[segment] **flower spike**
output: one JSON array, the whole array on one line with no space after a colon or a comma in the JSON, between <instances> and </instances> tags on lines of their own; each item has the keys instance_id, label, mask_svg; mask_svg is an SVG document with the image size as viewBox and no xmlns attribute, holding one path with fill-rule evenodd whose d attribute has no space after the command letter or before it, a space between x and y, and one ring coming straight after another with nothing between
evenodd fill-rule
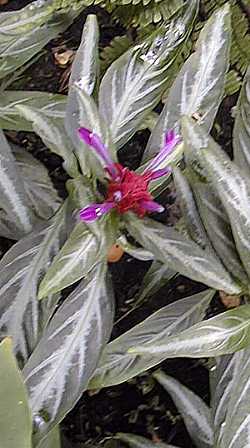
<instances>
[{"instance_id":1,"label":"flower spike","mask_svg":"<svg viewBox=\"0 0 250 448\"><path fill-rule=\"evenodd\" d=\"M154 180L166 175L172 170L168 167L160 169L160 165L171 152L180 140L172 130L166 133L165 141L165 145L159 153L149 164L147 168L142 174L138 174L119 164L113 162L106 147L102 142L99 136L95 134L86 128L80 128L78 131L81 139L87 144L92 147L105 163L105 169L110 176L106 195L106 201L101 204L97 203L91 204L80 211L80 219L86 222L93 222L107 213L114 208L118 213L122 214L128 211L132 211L142 218L148 212L156 212L160 213L164 211L164 207L153 200L153 198L149 191L149 183Z\"/></svg>"}]
</instances>

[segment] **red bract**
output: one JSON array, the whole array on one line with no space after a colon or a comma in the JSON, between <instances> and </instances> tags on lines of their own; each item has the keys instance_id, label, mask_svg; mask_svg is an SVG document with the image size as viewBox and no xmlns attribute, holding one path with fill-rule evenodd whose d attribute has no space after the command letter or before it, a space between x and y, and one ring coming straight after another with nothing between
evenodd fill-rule
<instances>
[{"instance_id":1,"label":"red bract","mask_svg":"<svg viewBox=\"0 0 250 448\"><path fill-rule=\"evenodd\" d=\"M114 206L118 211L118 212L122 214L130 210L138 214L138 216L142 217L146 214L146 209L142 206L141 201L152 201L153 199L152 195L149 193L148 189L150 178L148 173L140 175L118 164L115 164L116 168L119 173L118 181L111 180L108 187L107 198L107 202L115 202Z\"/></svg>"},{"instance_id":2,"label":"red bract","mask_svg":"<svg viewBox=\"0 0 250 448\"><path fill-rule=\"evenodd\" d=\"M106 200L100 204L91 204L80 211L80 218L87 222L94 221L112 209L116 209L121 214L130 211L136 213L139 217L143 217L148 212L161 212L165 209L161 205L154 201L152 196L149 191L149 182L167 174L171 170L168 168L158 169L166 157L173 149L179 140L175 135L173 131L167 132L166 137L165 146L154 159L150 163L148 169L141 174L138 174L119 164L112 162L107 148L101 141L100 137L85 128L79 128L79 135L85 142L93 148L105 164L105 168L108 174L109 181Z\"/></svg>"}]
</instances>

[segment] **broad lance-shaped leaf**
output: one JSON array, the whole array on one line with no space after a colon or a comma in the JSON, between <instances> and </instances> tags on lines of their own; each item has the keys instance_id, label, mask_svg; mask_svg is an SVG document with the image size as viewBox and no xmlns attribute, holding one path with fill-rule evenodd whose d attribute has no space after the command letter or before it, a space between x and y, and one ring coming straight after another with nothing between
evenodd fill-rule
<instances>
[{"instance_id":1,"label":"broad lance-shaped leaf","mask_svg":"<svg viewBox=\"0 0 250 448\"><path fill-rule=\"evenodd\" d=\"M250 67L249 67L245 76L239 100L237 104L237 111L233 134L233 138L234 160L238 167L245 172L248 177L250 174Z\"/></svg>"},{"instance_id":2,"label":"broad lance-shaped leaf","mask_svg":"<svg viewBox=\"0 0 250 448\"><path fill-rule=\"evenodd\" d=\"M99 72L99 57L98 53L99 39L99 31L97 19L95 15L91 14L87 16L82 33L81 42L75 55L71 70L71 73L69 81L69 87L76 83L80 89L85 91L88 95L92 95L96 85ZM72 93L74 92L70 92L69 97Z\"/></svg>"},{"instance_id":3,"label":"broad lance-shaped leaf","mask_svg":"<svg viewBox=\"0 0 250 448\"><path fill-rule=\"evenodd\" d=\"M199 157L206 165L212 185L216 190L225 209L229 217L234 238L238 252L248 276L250 276L250 259L249 255L250 247L250 184L248 178L245 178L242 172L238 168L212 139L210 137L208 147L200 152Z\"/></svg>"},{"instance_id":4,"label":"broad lance-shaped leaf","mask_svg":"<svg viewBox=\"0 0 250 448\"><path fill-rule=\"evenodd\" d=\"M236 375L238 378L238 373L236 370L236 362L237 354L232 355L228 355L215 358L215 364L210 371L210 377L212 374L214 379L213 384L213 388L210 387L211 399L210 407L211 407L213 421L214 427L214 442L215 446L218 446L218 441L223 433L225 425L224 424L232 391L231 388L233 379Z\"/></svg>"},{"instance_id":5,"label":"broad lance-shaped leaf","mask_svg":"<svg viewBox=\"0 0 250 448\"><path fill-rule=\"evenodd\" d=\"M165 356L165 358L184 357L209 357L218 356L235 352L242 349L250 344L250 305L244 305L197 324L181 333L176 336L163 338L159 341L148 344L140 345L132 347L128 350L129 353L138 354L147 354L153 356Z\"/></svg>"},{"instance_id":6,"label":"broad lance-shaped leaf","mask_svg":"<svg viewBox=\"0 0 250 448\"><path fill-rule=\"evenodd\" d=\"M89 147L80 139L77 131L79 127L85 127L92 130L99 135L108 147L112 147L107 127L104 122L100 119L97 107L92 98L90 98L94 91L97 85L99 70L99 58L98 54L99 36L99 31L96 16L90 14L86 20L83 30L81 42L73 62L69 84L69 90L66 109L65 126L66 131L74 146L83 174L90 175L93 167L98 166L98 162L96 158L89 149Z\"/></svg>"},{"instance_id":7,"label":"broad lance-shaped leaf","mask_svg":"<svg viewBox=\"0 0 250 448\"><path fill-rule=\"evenodd\" d=\"M101 83L99 96L100 112L103 118L111 130L112 139L116 144L118 148L124 145L138 129L148 113L152 110L159 100L168 80L168 71L182 48L191 30L196 15L199 1L195 0L191 0L183 7L183 15L175 17L171 22L163 24L161 27L142 43L130 49L113 63L104 76Z\"/></svg>"},{"instance_id":8,"label":"broad lance-shaped leaf","mask_svg":"<svg viewBox=\"0 0 250 448\"><path fill-rule=\"evenodd\" d=\"M56 425L42 441L39 445L39 448L61 448L61 444L60 429L59 425Z\"/></svg>"},{"instance_id":9,"label":"broad lance-shaped leaf","mask_svg":"<svg viewBox=\"0 0 250 448\"><path fill-rule=\"evenodd\" d=\"M37 160L30 154L22 148L15 145L11 145L12 150L16 160L23 181L26 194L30 205L35 211L36 215L45 220L51 218L57 210L62 202L57 193L48 174L47 170L43 164Z\"/></svg>"},{"instance_id":10,"label":"broad lance-shaped leaf","mask_svg":"<svg viewBox=\"0 0 250 448\"><path fill-rule=\"evenodd\" d=\"M120 440L128 445L129 447L134 448L178 448L176 446L158 442L156 443L144 437L138 435L126 433L116 433L115 438Z\"/></svg>"},{"instance_id":11,"label":"broad lance-shaped leaf","mask_svg":"<svg viewBox=\"0 0 250 448\"><path fill-rule=\"evenodd\" d=\"M161 288L167 284L170 280L177 275L177 272L173 270L166 265L158 261L153 261L153 262L143 279L140 289L138 293L138 297L137 301L139 302L143 301L146 297L151 296L157 292Z\"/></svg>"},{"instance_id":12,"label":"broad lance-shaped leaf","mask_svg":"<svg viewBox=\"0 0 250 448\"><path fill-rule=\"evenodd\" d=\"M179 121L182 115L192 116L194 113L201 117L199 121L203 125L206 130L210 130L219 106L223 96L225 80L229 62L229 53L231 37L230 15L230 8L228 4L216 11L207 22L201 32L196 46L196 50L187 60L183 66L171 88L164 107L154 130L150 138L144 154L144 160L151 158L163 146L166 129L174 128L178 133L179 127Z\"/></svg>"},{"instance_id":13,"label":"broad lance-shaped leaf","mask_svg":"<svg viewBox=\"0 0 250 448\"><path fill-rule=\"evenodd\" d=\"M91 173L102 179L104 177L102 165L103 161L99 160L93 152L89 150L89 146L84 143L82 139L80 139L77 131L79 127L84 127L90 129L99 136L113 154L113 158L115 161L115 152L110 138L110 134L104 120L100 117L97 106L92 97L87 94L84 90L76 86L72 86L70 91L74 92L73 99L72 101L70 92L67 105L67 111L65 119L65 128L69 137L70 137L74 146L74 149L80 164L83 175L90 177Z\"/></svg>"},{"instance_id":14,"label":"broad lance-shaped leaf","mask_svg":"<svg viewBox=\"0 0 250 448\"><path fill-rule=\"evenodd\" d=\"M150 252L141 247L138 247L133 244L129 241L128 241L126 237L123 233L117 240L117 243L121 246L124 251L133 257L142 261L147 261L152 260L154 259L154 255Z\"/></svg>"},{"instance_id":15,"label":"broad lance-shaped leaf","mask_svg":"<svg viewBox=\"0 0 250 448\"><path fill-rule=\"evenodd\" d=\"M207 249L214 254L214 252L201 220L194 198L192 190L187 179L184 175L179 168L174 168L173 172L174 174L174 181L178 196L181 210L185 226L191 239L204 249Z\"/></svg>"},{"instance_id":16,"label":"broad lance-shaped leaf","mask_svg":"<svg viewBox=\"0 0 250 448\"><path fill-rule=\"evenodd\" d=\"M62 95L36 91L5 91L0 93L0 127L7 130L28 131L33 131L32 123L23 116L21 116L16 106L25 106L39 109L46 117L50 117L54 119L63 120L65 115L66 100L66 96Z\"/></svg>"},{"instance_id":17,"label":"broad lance-shaped leaf","mask_svg":"<svg viewBox=\"0 0 250 448\"><path fill-rule=\"evenodd\" d=\"M107 275L107 268L105 263L99 263L91 272L68 297L55 314L35 350L29 359L23 371L26 385L29 391L30 405L35 419L39 415L40 425L37 429L36 439L40 439L59 422L74 405L86 388L90 377L95 369L102 350L110 336L113 322L113 304L114 300L111 281ZM46 416L42 424L42 416Z\"/></svg>"},{"instance_id":18,"label":"broad lance-shaped leaf","mask_svg":"<svg viewBox=\"0 0 250 448\"><path fill-rule=\"evenodd\" d=\"M199 125L186 117L182 119L182 132L185 144L185 160L188 167L190 181L193 190L200 215L214 249L228 271L246 288L248 284L248 279L236 248L228 214L222 200L219 196L215 185L209 177L208 171L208 167L203 156L203 148L207 148L210 153L212 150L211 141L209 142L208 136Z\"/></svg>"},{"instance_id":19,"label":"broad lance-shaped leaf","mask_svg":"<svg viewBox=\"0 0 250 448\"><path fill-rule=\"evenodd\" d=\"M63 6L59 9L57 0L52 0L44 1L38 0L17 11L2 13L0 17L0 78L5 77L24 64L40 51L48 42L69 27L69 26L85 6L82 2L78 2L78 7L72 8L63 8Z\"/></svg>"},{"instance_id":20,"label":"broad lance-shaped leaf","mask_svg":"<svg viewBox=\"0 0 250 448\"><path fill-rule=\"evenodd\" d=\"M128 353L128 349L132 346L142 343L149 344L155 341L160 341L165 338L178 333L195 324L203 319L206 310L215 292L210 290L177 301L162 308L134 327L111 342L107 345L99 362L96 370L88 386L89 389L95 389L115 385L124 382L162 362L165 359L163 354L154 357L145 355L139 356Z\"/></svg>"},{"instance_id":21,"label":"broad lance-shaped leaf","mask_svg":"<svg viewBox=\"0 0 250 448\"><path fill-rule=\"evenodd\" d=\"M66 238L68 214L67 211L67 204L65 204L49 222L40 226L33 232L18 242L5 254L0 263L0 331L12 337L15 352L19 355L24 362L27 359L37 343L40 336L41 329L45 324L53 311L56 304L57 296L48 298L44 303L39 303L37 296L38 285L42 276L46 271L51 260L55 255Z\"/></svg>"},{"instance_id":22,"label":"broad lance-shaped leaf","mask_svg":"<svg viewBox=\"0 0 250 448\"><path fill-rule=\"evenodd\" d=\"M186 427L189 433L191 438L195 443L198 448L208 448L213 447L213 428L211 416L211 411L202 399L192 391L170 376L159 370L152 375L164 388L168 392L182 416Z\"/></svg>"},{"instance_id":23,"label":"broad lance-shaped leaf","mask_svg":"<svg viewBox=\"0 0 250 448\"><path fill-rule=\"evenodd\" d=\"M0 129L0 206L15 224L16 228L23 234L30 232L35 221L36 220L31 208L28 205L28 199L25 191L24 184L16 166L14 157L3 132Z\"/></svg>"},{"instance_id":24,"label":"broad lance-shaped leaf","mask_svg":"<svg viewBox=\"0 0 250 448\"><path fill-rule=\"evenodd\" d=\"M250 418L249 405L250 383L249 377L250 373L250 351L248 347L247 349L242 350L234 355L234 367L232 379L230 386L230 392L228 396L225 419L222 423L220 429L220 435L218 441L220 448L246 448L249 446L250 434Z\"/></svg>"},{"instance_id":25,"label":"broad lance-shaped leaf","mask_svg":"<svg viewBox=\"0 0 250 448\"><path fill-rule=\"evenodd\" d=\"M92 224L89 226L82 222L77 223L68 239L58 254L54 259L52 263L40 285L39 292L39 300L50 294L58 292L81 279L90 272L95 265L101 261L106 259L107 255L108 249L116 239L110 226L109 219L104 219L104 221L94 226Z\"/></svg>"},{"instance_id":26,"label":"broad lance-shaped leaf","mask_svg":"<svg viewBox=\"0 0 250 448\"><path fill-rule=\"evenodd\" d=\"M46 113L42 112L37 108L33 108L25 105L17 105L16 108L26 119L32 122L33 131L37 133L40 137L46 146L53 152L62 157L63 161L63 167L68 173L71 177L75 177L79 174L78 169L77 162L73 150L71 141L68 137L64 128L63 120L47 116Z\"/></svg>"},{"instance_id":27,"label":"broad lance-shaped leaf","mask_svg":"<svg viewBox=\"0 0 250 448\"><path fill-rule=\"evenodd\" d=\"M21 448L31 448L32 422L31 412L29 406L27 393L20 370L18 368L15 357L12 352L12 345L11 338L5 338L0 344L0 363L1 367L0 372L0 402L1 400L0 417L1 447L4 448L12 448L16 447Z\"/></svg>"},{"instance_id":28,"label":"broad lance-shaped leaf","mask_svg":"<svg viewBox=\"0 0 250 448\"><path fill-rule=\"evenodd\" d=\"M144 247L153 253L156 259L166 264L181 274L197 281L202 282L215 289L223 290L229 294L240 294L241 288L233 279L221 263L218 257L209 254L203 250L196 244L172 228L156 222L149 218L145 218L142 220L131 214L126 219L126 227L130 234Z\"/></svg>"}]
</instances>

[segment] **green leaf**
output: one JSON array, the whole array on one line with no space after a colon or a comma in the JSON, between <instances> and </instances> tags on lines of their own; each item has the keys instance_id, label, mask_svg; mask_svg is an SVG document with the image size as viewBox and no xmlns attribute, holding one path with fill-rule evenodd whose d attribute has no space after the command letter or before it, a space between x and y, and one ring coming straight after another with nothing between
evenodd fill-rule
<instances>
[{"instance_id":1,"label":"green leaf","mask_svg":"<svg viewBox=\"0 0 250 448\"><path fill-rule=\"evenodd\" d=\"M179 168L174 168L173 172L174 176L174 181L176 189L185 226L191 239L204 249L207 249L213 253L214 253L200 217L195 201L191 187L188 181Z\"/></svg>"},{"instance_id":2,"label":"green leaf","mask_svg":"<svg viewBox=\"0 0 250 448\"><path fill-rule=\"evenodd\" d=\"M46 111L40 111L40 109L20 104L15 107L25 119L32 122L32 128L35 133L37 133L47 147L53 152L62 157L64 161L63 166L70 176L74 177L78 175L78 168L76 159L73 152L72 144L65 131L62 118L56 118L47 115Z\"/></svg>"},{"instance_id":3,"label":"green leaf","mask_svg":"<svg viewBox=\"0 0 250 448\"><path fill-rule=\"evenodd\" d=\"M91 96L97 86L99 71L99 58L98 54L99 36L99 32L97 20L95 15L89 15L86 20L83 31L80 45L78 49L73 64L69 84L70 85L66 109L65 126L67 133L73 144L80 163L83 174L90 175L92 170L95 172L95 166L98 165L95 155L93 156L87 145L80 139L77 130L82 126L92 130L99 135L109 147L110 142L107 130L99 116L98 110Z\"/></svg>"},{"instance_id":4,"label":"green leaf","mask_svg":"<svg viewBox=\"0 0 250 448\"><path fill-rule=\"evenodd\" d=\"M250 170L250 66L245 76L239 100L237 104L237 113L234 127L233 136L234 160L238 167L249 176Z\"/></svg>"},{"instance_id":5,"label":"green leaf","mask_svg":"<svg viewBox=\"0 0 250 448\"><path fill-rule=\"evenodd\" d=\"M79 88L89 95L93 93L98 80L99 68L99 57L98 53L99 39L99 31L97 19L95 15L89 14L85 22L82 34L80 46L79 46L74 59L71 70L71 74L69 82L69 86L76 84ZM73 92L70 92L69 95L70 97Z\"/></svg>"},{"instance_id":6,"label":"green leaf","mask_svg":"<svg viewBox=\"0 0 250 448\"><path fill-rule=\"evenodd\" d=\"M229 272L240 282L247 287L248 283L246 272L243 267L235 245L235 241L226 207L216 190L217 178L212 183L208 171L208 167L204 155L204 147L211 154L216 147L219 154L223 155L223 151L211 140L198 124L185 117L182 120L182 131L185 143L185 159L191 171L190 179L201 218L214 249Z\"/></svg>"},{"instance_id":7,"label":"green leaf","mask_svg":"<svg viewBox=\"0 0 250 448\"><path fill-rule=\"evenodd\" d=\"M211 411L202 399L192 391L170 376L159 370L159 371L153 373L153 377L159 382L170 395L176 406L183 418L186 427L191 438L198 448L206 448L213 447L213 429L211 415Z\"/></svg>"},{"instance_id":8,"label":"green leaf","mask_svg":"<svg viewBox=\"0 0 250 448\"><path fill-rule=\"evenodd\" d=\"M123 233L117 240L117 243L122 247L124 251L133 257L142 261L147 261L152 260L154 259L154 255L150 252L144 249L145 248L138 247L133 244L129 241L128 241L126 237Z\"/></svg>"},{"instance_id":9,"label":"green leaf","mask_svg":"<svg viewBox=\"0 0 250 448\"><path fill-rule=\"evenodd\" d=\"M175 302L162 308L140 323L108 344L105 349L92 379L91 380L88 389L93 389L115 385L126 381L153 367L161 362L165 359L163 355L151 357L146 355L138 356L127 352L130 347L142 343L149 344L155 341L160 341L165 338L180 332L200 321L204 316L206 309L214 294L214 291L206 291Z\"/></svg>"},{"instance_id":10,"label":"green leaf","mask_svg":"<svg viewBox=\"0 0 250 448\"><path fill-rule=\"evenodd\" d=\"M42 441L39 445L39 448L61 448L61 444L60 429L59 425L56 425Z\"/></svg>"},{"instance_id":11,"label":"green leaf","mask_svg":"<svg viewBox=\"0 0 250 448\"><path fill-rule=\"evenodd\" d=\"M82 222L77 223L68 239L58 254L54 259L52 264L48 270L40 285L39 292L39 300L50 294L58 292L81 279L90 272L95 265L101 261L107 258L108 249L116 239L110 226L109 220L104 219L102 222L89 226Z\"/></svg>"},{"instance_id":12,"label":"green leaf","mask_svg":"<svg viewBox=\"0 0 250 448\"><path fill-rule=\"evenodd\" d=\"M54 309L58 296L50 297L43 304L38 302L37 297L38 285L42 276L46 271L51 260L55 255L66 238L68 214L66 203L49 222L40 226L27 236L14 245L4 256L1 260L0 265L0 331L11 336L13 340L14 351L19 355L24 362L27 359L37 343L42 328L46 323Z\"/></svg>"},{"instance_id":13,"label":"green leaf","mask_svg":"<svg viewBox=\"0 0 250 448\"><path fill-rule=\"evenodd\" d=\"M158 261L154 261L144 277L138 295L138 302L143 301L146 297L151 296L157 292L161 288L167 284L172 278L176 276L177 273L170 268L165 264Z\"/></svg>"},{"instance_id":14,"label":"green leaf","mask_svg":"<svg viewBox=\"0 0 250 448\"><path fill-rule=\"evenodd\" d=\"M12 344L10 338L5 338L0 345L0 363L1 367L0 372L0 399L1 403L0 418L1 448L31 448L32 422L31 413L29 407L27 393L23 381L21 373L17 366L15 358L12 352Z\"/></svg>"},{"instance_id":15,"label":"green leaf","mask_svg":"<svg viewBox=\"0 0 250 448\"><path fill-rule=\"evenodd\" d=\"M50 219L58 209L61 203L62 202L57 193L48 174L47 170L43 164L37 160L30 154L22 148L11 144L13 153L15 157L19 171L23 180L25 190L30 206L34 210L36 215L45 220Z\"/></svg>"},{"instance_id":16,"label":"green leaf","mask_svg":"<svg viewBox=\"0 0 250 448\"><path fill-rule=\"evenodd\" d=\"M250 437L250 425L249 402L250 384L249 380L250 370L250 351L248 347L247 349L242 350L234 355L234 368L232 374L232 379L229 385L229 393L227 394L226 413L225 418L220 427L220 432L218 440L220 448L245 448L248 446Z\"/></svg>"},{"instance_id":17,"label":"green leaf","mask_svg":"<svg viewBox=\"0 0 250 448\"><path fill-rule=\"evenodd\" d=\"M170 23L164 24L148 38L143 42L130 49L113 63L107 71L103 78L100 86L99 103L102 117L109 127L111 131L112 139L116 144L118 148L124 145L138 129L148 113L153 109L158 102L168 80L168 71L174 61L181 50L191 30L197 12L198 2L195 0L191 0L184 9L183 15L174 19Z\"/></svg>"},{"instance_id":18,"label":"green leaf","mask_svg":"<svg viewBox=\"0 0 250 448\"><path fill-rule=\"evenodd\" d=\"M9 218L14 223L14 227L23 235L31 231L32 227L36 220L31 208L29 206L28 198L25 191L24 183L18 170L13 155L3 132L0 129L0 206Z\"/></svg>"},{"instance_id":19,"label":"green leaf","mask_svg":"<svg viewBox=\"0 0 250 448\"><path fill-rule=\"evenodd\" d=\"M171 445L163 443L159 443L159 442L156 443L147 439L144 437L133 434L125 433L117 433L114 438L116 438L127 444L129 447L134 448L178 448L178 447Z\"/></svg>"},{"instance_id":20,"label":"green leaf","mask_svg":"<svg viewBox=\"0 0 250 448\"><path fill-rule=\"evenodd\" d=\"M41 424L35 437L38 440L42 438L56 425L60 422L65 415L75 404L86 388L90 377L93 373L103 348L111 333L113 320L113 294L111 281L107 276L106 264L100 262L68 297L53 317L43 335L37 347L29 359L23 371L25 382L29 391L30 405L34 416L40 415Z\"/></svg>"},{"instance_id":21,"label":"green leaf","mask_svg":"<svg viewBox=\"0 0 250 448\"><path fill-rule=\"evenodd\" d=\"M211 138L210 138L207 145L199 152L199 157L206 166L209 173L209 177L228 215L230 222L236 246L243 265L249 277L250 274L250 259L249 255L250 247L250 185L248 180L241 172L238 168ZM198 130L195 126L188 123L189 128L189 132L193 131L198 135Z\"/></svg>"},{"instance_id":22,"label":"green leaf","mask_svg":"<svg viewBox=\"0 0 250 448\"><path fill-rule=\"evenodd\" d=\"M77 131L79 127L85 127L91 130L99 136L107 147L115 154L110 139L109 131L104 121L100 116L96 105L92 97L89 96L83 89L79 89L79 87L72 86L70 91L66 110L67 110L65 121L65 128L74 145L75 151L79 161L83 175L89 176L93 173L102 179L104 177L104 173L101 164L103 165L103 160L98 160L96 154L89 150L89 146L84 143L80 138Z\"/></svg>"},{"instance_id":23,"label":"green leaf","mask_svg":"<svg viewBox=\"0 0 250 448\"><path fill-rule=\"evenodd\" d=\"M48 117L61 119L63 120L65 113L66 97L63 95L49 93L45 92L29 91L5 91L0 93L0 127L7 130L28 131L32 131L33 129L32 124L22 116L21 116L16 106L26 105L25 106L38 109Z\"/></svg>"},{"instance_id":24,"label":"green leaf","mask_svg":"<svg viewBox=\"0 0 250 448\"><path fill-rule=\"evenodd\" d=\"M159 341L148 344L134 346L129 349L129 353L134 354L147 354L153 356L165 356L165 358L186 357L207 357L218 356L234 352L240 350L250 344L250 305L245 305L226 312L205 321L201 322L186 330L176 336L170 337L166 336Z\"/></svg>"},{"instance_id":25,"label":"green leaf","mask_svg":"<svg viewBox=\"0 0 250 448\"><path fill-rule=\"evenodd\" d=\"M224 424L232 391L231 388L233 378L236 374L238 377L238 373L235 369L236 364L235 362L237 354L233 355L228 355L215 358L215 365L210 371L210 375L213 375L214 379L213 389L211 389L211 409L213 418L214 426L214 440L215 446L218 446L218 441L222 434L224 430L225 424Z\"/></svg>"},{"instance_id":26,"label":"green leaf","mask_svg":"<svg viewBox=\"0 0 250 448\"><path fill-rule=\"evenodd\" d=\"M150 138L144 154L144 160L149 159L164 146L164 139L166 130L174 128L178 133L179 127L179 121L182 115L190 116L197 114L201 116L200 122L207 131L211 128L216 114L224 93L225 79L229 63L229 54L231 37L230 14L230 8L228 4L216 11L207 22L201 32L196 46L196 50L187 60L180 71L170 90L169 94L162 112L154 130Z\"/></svg>"},{"instance_id":27,"label":"green leaf","mask_svg":"<svg viewBox=\"0 0 250 448\"><path fill-rule=\"evenodd\" d=\"M229 294L238 294L242 290L225 269L218 258L204 251L196 244L172 228L156 222L149 218L145 218L142 220L131 214L126 219L126 227L130 234L145 248L153 253L156 259L166 264L172 269L196 281L202 282L207 285L216 289L223 290Z\"/></svg>"},{"instance_id":28,"label":"green leaf","mask_svg":"<svg viewBox=\"0 0 250 448\"><path fill-rule=\"evenodd\" d=\"M40 51L50 40L54 38L60 33L67 29L81 11L73 8L67 9L63 9L56 11L56 0L51 0L42 2L38 0L17 11L9 12L1 14L0 19L0 79L10 74L28 61Z\"/></svg>"}]
</instances>

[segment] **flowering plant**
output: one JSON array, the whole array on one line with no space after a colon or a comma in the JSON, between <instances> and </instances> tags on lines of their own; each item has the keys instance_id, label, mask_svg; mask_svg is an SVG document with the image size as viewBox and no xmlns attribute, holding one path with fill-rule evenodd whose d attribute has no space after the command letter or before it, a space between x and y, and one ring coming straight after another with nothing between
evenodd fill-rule
<instances>
[{"instance_id":1,"label":"flowering plant","mask_svg":"<svg viewBox=\"0 0 250 448\"><path fill-rule=\"evenodd\" d=\"M36 165L31 163L33 177L21 174L21 170L3 133L1 139L3 169L0 181L1 191L2 234L18 240L0 261L0 331L6 336L11 336L13 350L22 374L15 363L8 337L0 348L0 353L6 365L11 364L20 394L20 401L25 404L25 447L33 447L48 441L60 422L86 389L95 389L120 383L153 367L164 359L178 356L207 357L231 353L248 345L249 304L204 321L205 312L217 290L244 300L249 293L249 241L248 180L239 171L237 164L248 170L246 146L248 140L245 107L248 111L248 73L243 89L235 135L237 155L232 163L208 135L222 99L230 48L230 11L228 5L217 11L206 24L200 35L196 50L186 61L169 90L173 65L185 44L198 10L198 0L188 1L170 23L164 24L148 38L132 47L113 63L99 82L98 27L95 16L89 16L84 27L82 40L73 64L68 95L42 108L35 101L15 105L15 112L27 128L36 131L47 147L60 156L68 176L67 186L68 196L63 203L58 197L51 208L51 197L55 198L52 186L48 192L34 173ZM109 343L114 317L114 291L108 268L107 252L116 243L135 257L154 261L144 283L149 293L160 283L179 273L204 284L210 289L165 306L142 322ZM167 87L168 97L160 115L156 119L139 168L135 172L119 164L117 153L144 125ZM172 172L180 197L183 216L175 229L148 216L152 212L162 212L164 207L158 201L159 192L163 192L170 183ZM44 201L44 209L34 195L35 185ZM184 162L184 173L175 167Z\"/></svg>"}]
</instances>

